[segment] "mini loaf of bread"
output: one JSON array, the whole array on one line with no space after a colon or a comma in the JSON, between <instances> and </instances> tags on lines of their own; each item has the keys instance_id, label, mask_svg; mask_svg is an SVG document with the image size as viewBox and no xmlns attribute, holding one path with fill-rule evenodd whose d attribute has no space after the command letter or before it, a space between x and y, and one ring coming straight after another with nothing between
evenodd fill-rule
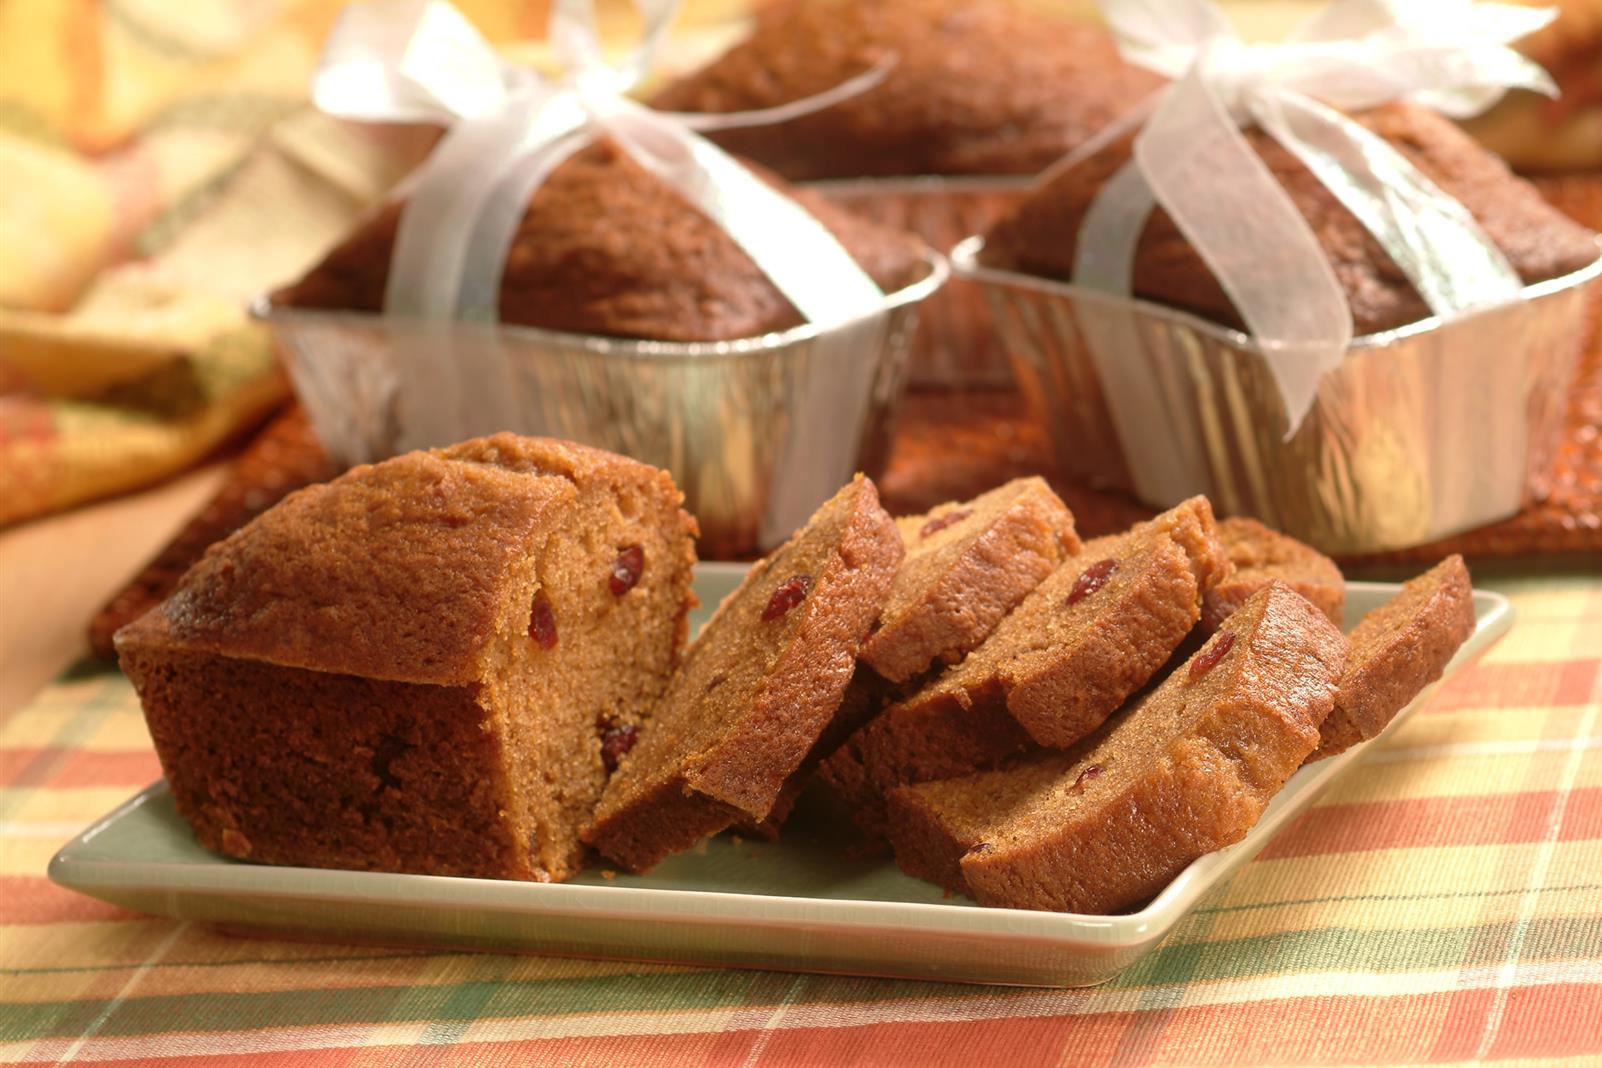
<instances>
[{"instance_id":1,"label":"mini loaf of bread","mask_svg":"<svg viewBox=\"0 0 1602 1068\"><path fill-rule=\"evenodd\" d=\"M801 325L801 315L726 232L612 142L600 141L560 165L536 192L513 238L502 279L499 311L502 322L576 333L682 342L734 340ZM391 203L343 242L299 282L274 295L274 303L296 307L376 312L382 309L401 205ZM887 294L903 288L927 275L926 248L913 236L853 217L814 194L792 189L766 174L768 182L794 198L826 227Z\"/></svg>"},{"instance_id":2,"label":"mini loaf of bread","mask_svg":"<svg viewBox=\"0 0 1602 1068\"><path fill-rule=\"evenodd\" d=\"M722 57L658 94L651 103L665 110L718 113L772 107L826 91L885 62L890 63L884 82L857 96L791 122L713 133L717 141L795 180L897 175L1035 175L1162 85L1160 77L1124 62L1106 30L1023 8L1009 0L777 0L759 10L752 35Z\"/></svg>"},{"instance_id":3,"label":"mini loaf of bread","mask_svg":"<svg viewBox=\"0 0 1602 1068\"><path fill-rule=\"evenodd\" d=\"M207 552L165 602L115 636L121 664L135 685L176 804L204 846L234 857L279 864L541 880L563 880L578 871L585 853L578 836L607 782L609 757L660 693L685 639L694 554L694 522L680 509L681 496L668 473L603 451L553 441L498 435L439 451L411 453L295 493Z\"/></svg>"},{"instance_id":4,"label":"mini loaf of bread","mask_svg":"<svg viewBox=\"0 0 1602 1068\"><path fill-rule=\"evenodd\" d=\"M1351 633L1352 651L1346 664L1333 710L1321 726L1321 743L1308 761L1335 755L1380 734L1393 718L1429 684L1438 679L1459 647L1474 632L1476 621L1470 577L1462 558L1454 554L1426 573L1408 581L1390 602L1368 613Z\"/></svg>"},{"instance_id":5,"label":"mini loaf of bread","mask_svg":"<svg viewBox=\"0 0 1602 1068\"><path fill-rule=\"evenodd\" d=\"M863 650L862 660L884 678L900 684L929 669L935 662L955 663L987 638L1004 616L1080 546L1069 510L1041 478L1032 477L1014 480L967 502L949 502L920 515L896 520L907 551L876 627Z\"/></svg>"},{"instance_id":6,"label":"mini loaf of bread","mask_svg":"<svg viewBox=\"0 0 1602 1068\"><path fill-rule=\"evenodd\" d=\"M784 787L836 715L870 626L880 613L904 550L894 522L881 508L874 484L860 475L826 503L790 541L751 568L740 587L724 601L698 637L603 796L584 838L611 860L633 871L646 871L665 857L741 820L762 821L769 816Z\"/></svg>"},{"instance_id":7,"label":"mini loaf of bread","mask_svg":"<svg viewBox=\"0 0 1602 1068\"><path fill-rule=\"evenodd\" d=\"M1091 541L1030 593L981 646L915 694L886 708L819 766L820 781L848 809L870 842L883 836L883 792L894 785L945 778L996 765L1039 744L1066 748L1093 730L1160 669L1199 619L1203 594L1224 572L1226 561L1208 501L1197 497L1123 535Z\"/></svg>"},{"instance_id":8,"label":"mini loaf of bread","mask_svg":"<svg viewBox=\"0 0 1602 1068\"><path fill-rule=\"evenodd\" d=\"M1389 143L1472 214L1525 282L1532 283L1571 273L1599 256L1595 236L1545 202L1531 185L1510 173L1506 166L1445 119L1421 106L1397 103L1356 114L1351 118ZM1395 328L1428 317L1427 306L1378 242L1293 155L1255 127L1245 131L1246 139L1307 221L1345 291L1358 335ZM1111 176L1130 159L1132 136L1127 135L1057 175L990 231L981 258L990 265L1054 279L1071 280L1079 231L1090 204ZM1131 290L1136 296L1189 311L1240 330L1246 328L1220 284L1161 208L1152 212L1135 250Z\"/></svg>"},{"instance_id":9,"label":"mini loaf of bread","mask_svg":"<svg viewBox=\"0 0 1602 1068\"><path fill-rule=\"evenodd\" d=\"M1053 754L1021 767L891 790L890 833L901 866L992 906L1102 914L1129 908L1153 896L1195 858L1243 839L1269 801L1318 743L1320 724L1329 713L1347 652L1347 641L1314 605L1276 583L1256 594L1186 663L1072 754Z\"/></svg>"},{"instance_id":10,"label":"mini loaf of bread","mask_svg":"<svg viewBox=\"0 0 1602 1068\"><path fill-rule=\"evenodd\" d=\"M1304 543L1271 529L1251 518L1229 518L1219 522L1219 533L1231 565L1228 573L1204 598L1202 623L1208 633L1215 631L1225 619L1261 588L1274 581L1281 581L1316 605L1338 628L1344 623L1345 579L1335 562Z\"/></svg>"}]
</instances>

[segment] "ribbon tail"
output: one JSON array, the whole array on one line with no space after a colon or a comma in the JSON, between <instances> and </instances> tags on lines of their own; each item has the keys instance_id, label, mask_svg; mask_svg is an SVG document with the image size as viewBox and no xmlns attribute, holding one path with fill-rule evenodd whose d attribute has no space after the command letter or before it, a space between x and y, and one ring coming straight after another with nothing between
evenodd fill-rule
<instances>
[{"instance_id":1,"label":"ribbon tail","mask_svg":"<svg viewBox=\"0 0 1602 1068\"><path fill-rule=\"evenodd\" d=\"M896 57L890 55L869 70L825 91L769 108L721 113L691 113L657 112L693 130L705 132L783 123L820 111L868 91L882 83L897 62Z\"/></svg>"},{"instance_id":2,"label":"ribbon tail","mask_svg":"<svg viewBox=\"0 0 1602 1068\"><path fill-rule=\"evenodd\" d=\"M1283 400L1292 434L1300 425L1315 399L1319 378L1343 359L1352 337L1351 314L1343 290L1311 228L1211 92L1199 68L1173 87L1134 142L1134 159L1156 199L1220 283L1258 343Z\"/></svg>"},{"instance_id":3,"label":"ribbon tail","mask_svg":"<svg viewBox=\"0 0 1602 1068\"><path fill-rule=\"evenodd\" d=\"M642 165L667 182L693 205L725 231L811 324L827 328L872 314L883 308L884 294L825 226L788 197L775 190L719 148L672 121L631 102L619 101L615 109L600 119L614 139Z\"/></svg>"},{"instance_id":4,"label":"ribbon tail","mask_svg":"<svg viewBox=\"0 0 1602 1068\"><path fill-rule=\"evenodd\" d=\"M455 8L438 0L402 0L396 3L355 3L344 9L331 32L312 83L312 96L318 108L337 117L370 122L439 122L453 117L489 114L506 102L503 66L489 44Z\"/></svg>"},{"instance_id":5,"label":"ribbon tail","mask_svg":"<svg viewBox=\"0 0 1602 1068\"><path fill-rule=\"evenodd\" d=\"M1446 316L1519 299L1523 281L1465 207L1442 190L1390 144L1336 111L1299 94L1280 92L1258 96L1252 108L1261 127L1298 158L1379 242L1435 315Z\"/></svg>"}]
</instances>

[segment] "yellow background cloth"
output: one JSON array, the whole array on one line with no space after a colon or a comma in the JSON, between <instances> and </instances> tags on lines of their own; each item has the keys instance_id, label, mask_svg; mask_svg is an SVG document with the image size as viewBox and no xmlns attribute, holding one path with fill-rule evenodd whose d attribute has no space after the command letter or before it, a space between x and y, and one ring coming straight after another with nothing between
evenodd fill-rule
<instances>
[{"instance_id":1,"label":"yellow background cloth","mask_svg":"<svg viewBox=\"0 0 1602 1068\"><path fill-rule=\"evenodd\" d=\"M329 0L0 0L0 526L169 477L261 421L289 392L265 331L247 318L250 299L303 273L421 158L435 135L428 129L347 125L322 115L307 104L307 84L340 3ZM494 42L528 42L542 36L549 11L544 0L456 0ZM737 0L702 0L688 5L680 24L716 22L737 6ZM602 26L615 37L629 31L628 2L602 0ZM538 58L538 49L514 43L513 58Z\"/></svg>"}]
</instances>

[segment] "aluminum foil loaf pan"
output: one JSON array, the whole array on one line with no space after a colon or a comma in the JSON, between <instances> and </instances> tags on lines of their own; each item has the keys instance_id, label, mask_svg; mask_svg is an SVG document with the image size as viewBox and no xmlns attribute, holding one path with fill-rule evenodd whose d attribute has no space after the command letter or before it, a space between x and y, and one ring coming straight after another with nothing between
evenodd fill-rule
<instances>
[{"instance_id":1,"label":"aluminum foil loaf pan","mask_svg":"<svg viewBox=\"0 0 1602 1068\"><path fill-rule=\"evenodd\" d=\"M1435 318L1355 339L1343 364L1322 379L1311 413L1287 441L1288 417L1258 348L1249 336L1173 308L980 265L983 238L973 237L952 251L954 273L984 286L1020 387L1069 477L1127 491L1160 508L1203 492L1222 514L1250 515L1334 554L1400 549L1444 537L1513 515L1527 502L1533 475L1551 465L1583 336L1586 291L1602 273L1602 257L1573 274L1526 287L1524 301L1445 320Z\"/></svg>"},{"instance_id":2,"label":"aluminum foil loaf pan","mask_svg":"<svg viewBox=\"0 0 1602 1068\"><path fill-rule=\"evenodd\" d=\"M714 343L636 341L512 326L457 322L433 324L367 313L298 309L258 300L252 312L273 330L301 402L326 449L338 463L355 464L504 430L576 441L624 454L671 470L701 528L700 553L705 560L757 554L783 541L856 471L881 469L905 380L909 349L921 302L939 289L950 273L945 258L931 254L926 277L888 297L880 313L822 331L810 324L759 337Z\"/></svg>"},{"instance_id":3,"label":"aluminum foil loaf pan","mask_svg":"<svg viewBox=\"0 0 1602 1068\"><path fill-rule=\"evenodd\" d=\"M958 177L920 176L820 181L804 185L860 217L915 234L931 247L945 253L972 234L985 232L1032 191L1033 177ZM999 340L991 311L978 285L954 280L924 305L909 361L908 384L915 389L1011 389L1013 376Z\"/></svg>"}]
</instances>

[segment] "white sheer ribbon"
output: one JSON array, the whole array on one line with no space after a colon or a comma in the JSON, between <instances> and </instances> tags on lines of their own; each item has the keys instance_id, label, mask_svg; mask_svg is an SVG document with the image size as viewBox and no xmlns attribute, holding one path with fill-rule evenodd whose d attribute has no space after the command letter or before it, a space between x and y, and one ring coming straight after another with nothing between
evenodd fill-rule
<instances>
[{"instance_id":1,"label":"white sheer ribbon","mask_svg":"<svg viewBox=\"0 0 1602 1068\"><path fill-rule=\"evenodd\" d=\"M677 0L634 0L645 26L640 45L616 67L604 62L591 0L556 0L549 39L566 74L555 82L503 62L460 12L442 0L380 0L346 7L330 38L312 86L315 103L327 113L366 122L438 122L450 129L416 176L399 224L385 299L386 312L433 321L463 319L495 322L501 278L512 237L531 197L561 162L598 137L609 137L723 228L810 323L833 326L876 312L883 306L883 293L820 222L696 132L779 121L829 105L878 84L885 72L879 67L815 97L765 111L694 117L653 111L624 96L649 70L658 43L677 10Z\"/></svg>"},{"instance_id":2,"label":"white sheer ribbon","mask_svg":"<svg viewBox=\"0 0 1602 1068\"><path fill-rule=\"evenodd\" d=\"M1407 97L1457 117L1476 114L1514 86L1552 93L1554 84L1542 69L1507 45L1551 21L1553 11L1466 0L1334 0L1280 44L1244 44L1208 0L1100 0L1126 59L1175 79L1154 103L1105 133L1107 141L1140 124L1131 160L1105 185L1088 210L1078 238L1074 281L1123 296L1130 292L1134 248L1150 211L1160 204L1218 279L1259 344L1282 395L1292 434L1310 409L1321 374L1340 363L1352 339L1352 317L1342 290L1313 232L1239 130L1254 123L1296 156L1378 240L1435 314L1444 316L1519 299L1522 281L1467 211L1390 145L1341 113Z\"/></svg>"}]
</instances>

